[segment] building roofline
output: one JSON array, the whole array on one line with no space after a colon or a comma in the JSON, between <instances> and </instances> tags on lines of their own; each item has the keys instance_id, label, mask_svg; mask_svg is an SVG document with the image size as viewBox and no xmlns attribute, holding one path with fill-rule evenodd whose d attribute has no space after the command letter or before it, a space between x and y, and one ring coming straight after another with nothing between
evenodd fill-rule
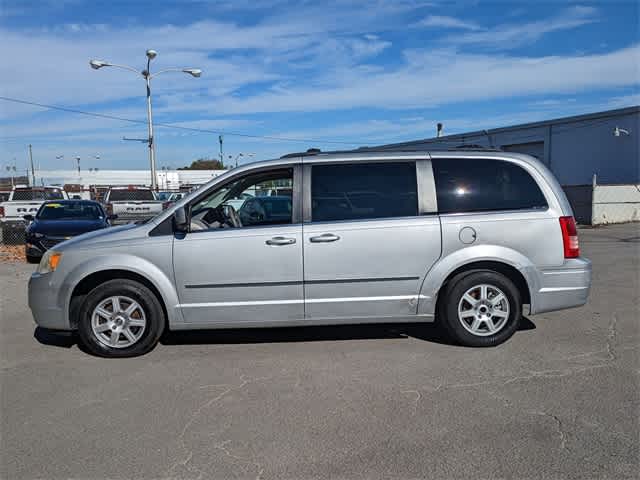
<instances>
[{"instance_id":1,"label":"building roofline","mask_svg":"<svg viewBox=\"0 0 640 480\"><path fill-rule=\"evenodd\" d=\"M455 134L447 135L440 137L432 137L423 139L384 145L376 147L368 147L373 149L380 148L390 149L426 143L443 142L455 142L462 138L477 136L482 136L506 132L523 129L537 128L559 124L572 123L589 120L611 117L636 113L640 113L640 105L579 115L578 115L520 124L483 130L479 130Z\"/></svg>"}]
</instances>

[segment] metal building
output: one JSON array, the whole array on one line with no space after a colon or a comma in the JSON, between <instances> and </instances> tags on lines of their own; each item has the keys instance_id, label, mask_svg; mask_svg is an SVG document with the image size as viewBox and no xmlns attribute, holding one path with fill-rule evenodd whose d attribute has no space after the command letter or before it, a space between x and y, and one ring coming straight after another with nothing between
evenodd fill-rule
<instances>
[{"instance_id":1,"label":"metal building","mask_svg":"<svg viewBox=\"0 0 640 480\"><path fill-rule=\"evenodd\" d=\"M487 130L477 131L380 146L374 149L394 149L429 150L440 144L445 148L466 144L490 147L498 147L506 151L525 153L535 156L550 168L566 191L577 217L584 223L598 223L591 221L599 215L596 204L599 200L593 184L610 186L620 184L635 186L640 184L640 106L625 108ZM609 215L621 216L621 220L640 220L640 188L608 188L605 203L614 204L615 213L608 207Z\"/></svg>"}]
</instances>

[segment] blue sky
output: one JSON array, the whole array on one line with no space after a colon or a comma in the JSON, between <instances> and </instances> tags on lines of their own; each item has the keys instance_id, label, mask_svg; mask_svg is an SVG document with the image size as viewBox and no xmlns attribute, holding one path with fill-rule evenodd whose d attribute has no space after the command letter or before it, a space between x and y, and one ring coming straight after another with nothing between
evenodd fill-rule
<instances>
[{"instance_id":1,"label":"blue sky","mask_svg":"<svg viewBox=\"0 0 640 480\"><path fill-rule=\"evenodd\" d=\"M146 48L159 51L152 68L197 67L204 71L199 80L180 73L159 76L153 84L155 121L223 132L225 156L253 152L258 160L309 148L338 149L433 137L436 123L442 122L447 134L640 104L640 15L637 1L487 1L341 0L290 2L277 0L165 1L107 1L55 0L35 2L2 0L0 7L0 95L140 120L145 120L144 82L131 72L109 68L93 71L87 61L96 58L143 68ZM145 137L145 126L54 111L0 101L0 168L16 161L19 170L26 167L28 143L33 144L34 158L42 169L72 168L74 156L82 156L84 167L115 168L148 168L146 146L121 140L123 136ZM158 166L181 167L197 157L218 155L218 135L158 127L156 135ZM232 133L314 140L295 142L236 136Z\"/></svg>"}]
</instances>

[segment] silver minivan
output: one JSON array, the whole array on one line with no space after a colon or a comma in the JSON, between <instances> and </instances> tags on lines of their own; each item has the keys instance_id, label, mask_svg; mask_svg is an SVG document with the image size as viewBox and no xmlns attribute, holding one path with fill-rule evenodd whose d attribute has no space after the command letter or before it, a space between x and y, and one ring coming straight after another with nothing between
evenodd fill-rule
<instances>
[{"instance_id":1,"label":"silver minivan","mask_svg":"<svg viewBox=\"0 0 640 480\"><path fill-rule=\"evenodd\" d=\"M126 225L81 235L48 251L29 283L29 305L39 327L77 331L84 348L97 355L113 357L140 355L154 348L164 330L354 324L439 321L456 343L469 346L494 346L510 338L518 328L524 311L533 314L583 305L587 301L591 280L591 263L580 256L576 227L570 206L559 184L544 165L530 156L496 151L452 151L424 152L369 152L296 154L240 167L219 176L146 223Z\"/></svg>"}]
</instances>

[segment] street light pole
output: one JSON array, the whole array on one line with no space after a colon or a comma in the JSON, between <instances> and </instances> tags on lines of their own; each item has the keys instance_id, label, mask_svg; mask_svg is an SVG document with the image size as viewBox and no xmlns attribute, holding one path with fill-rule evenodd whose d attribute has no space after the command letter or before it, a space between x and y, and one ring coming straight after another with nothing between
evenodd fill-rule
<instances>
[{"instance_id":1,"label":"street light pole","mask_svg":"<svg viewBox=\"0 0 640 480\"><path fill-rule=\"evenodd\" d=\"M150 71L150 63L157 55L156 51L150 49L146 51L147 61L147 68L140 73L135 68L125 65L113 64L105 61L97 60L92 60L89 62L91 67L96 70L105 67L114 67L132 71L141 74L145 80L146 84L147 114L148 124L148 137L147 141L149 149L149 156L151 175L151 189L157 190L156 166L155 151L155 143L153 131L152 103L151 96L151 78L158 75L166 72L179 71L189 74L196 78L200 77L202 72L200 69L192 68L170 68L156 72L152 75Z\"/></svg>"},{"instance_id":2,"label":"street light pole","mask_svg":"<svg viewBox=\"0 0 640 480\"><path fill-rule=\"evenodd\" d=\"M151 187L155 192L157 189L156 162L155 157L155 145L153 133L152 101L151 98L151 86L150 82L151 78L150 69L150 63L152 59L156 57L157 53L153 50L146 50L147 62L147 66L146 70L142 72L146 82L147 115L148 123L148 140L149 156L151 175Z\"/></svg>"},{"instance_id":3,"label":"street light pole","mask_svg":"<svg viewBox=\"0 0 640 480\"><path fill-rule=\"evenodd\" d=\"M32 186L35 187L36 185L35 173L33 160L32 151L32 146L30 143L28 147L29 149L29 154L31 170L32 180Z\"/></svg>"}]
</instances>

